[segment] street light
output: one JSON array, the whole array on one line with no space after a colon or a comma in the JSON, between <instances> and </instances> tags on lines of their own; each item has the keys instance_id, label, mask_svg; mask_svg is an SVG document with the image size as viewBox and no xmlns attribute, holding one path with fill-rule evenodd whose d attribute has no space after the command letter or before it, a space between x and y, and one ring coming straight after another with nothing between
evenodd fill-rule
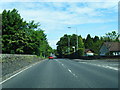
<instances>
[{"instance_id":1,"label":"street light","mask_svg":"<svg viewBox=\"0 0 120 90\"><path fill-rule=\"evenodd\" d=\"M78 49L78 39L77 30L77 26L76 29L76 33L77 37L76 35L77 41L76 40L77 43L77 48L76 52Z\"/></svg>"},{"instance_id":2,"label":"street light","mask_svg":"<svg viewBox=\"0 0 120 90\"><path fill-rule=\"evenodd\" d=\"M70 37L68 35L68 53L70 56ZM68 27L66 28L70 28L72 27Z\"/></svg>"},{"instance_id":3,"label":"street light","mask_svg":"<svg viewBox=\"0 0 120 90\"><path fill-rule=\"evenodd\" d=\"M70 39L68 35L68 52L70 55Z\"/></svg>"},{"instance_id":4,"label":"street light","mask_svg":"<svg viewBox=\"0 0 120 90\"><path fill-rule=\"evenodd\" d=\"M76 52L78 49L78 37L77 32L78 34L77 30L77 26L76 29L76 40L77 38L76 43ZM70 28L72 27L67 27Z\"/></svg>"}]
</instances>

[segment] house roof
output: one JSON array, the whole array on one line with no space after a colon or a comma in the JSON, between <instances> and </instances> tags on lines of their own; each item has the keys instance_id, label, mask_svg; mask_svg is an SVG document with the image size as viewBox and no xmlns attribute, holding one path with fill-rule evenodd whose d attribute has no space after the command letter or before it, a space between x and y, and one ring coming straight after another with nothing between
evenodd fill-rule
<instances>
[{"instance_id":1,"label":"house roof","mask_svg":"<svg viewBox=\"0 0 120 90\"><path fill-rule=\"evenodd\" d=\"M120 42L104 42L103 46L104 44L109 50L110 51L120 51Z\"/></svg>"},{"instance_id":2,"label":"house roof","mask_svg":"<svg viewBox=\"0 0 120 90\"><path fill-rule=\"evenodd\" d=\"M91 49L85 49L84 53L85 51L85 53L90 52L94 53L92 52L95 52Z\"/></svg>"}]
</instances>

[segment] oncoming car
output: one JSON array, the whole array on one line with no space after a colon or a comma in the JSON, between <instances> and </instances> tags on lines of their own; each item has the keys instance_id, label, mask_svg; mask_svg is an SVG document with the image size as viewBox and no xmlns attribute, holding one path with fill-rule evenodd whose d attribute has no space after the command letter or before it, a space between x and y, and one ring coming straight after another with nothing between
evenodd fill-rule
<instances>
[{"instance_id":1,"label":"oncoming car","mask_svg":"<svg viewBox=\"0 0 120 90\"><path fill-rule=\"evenodd\" d=\"M50 59L51 59L55 58L52 56L47 57Z\"/></svg>"}]
</instances>

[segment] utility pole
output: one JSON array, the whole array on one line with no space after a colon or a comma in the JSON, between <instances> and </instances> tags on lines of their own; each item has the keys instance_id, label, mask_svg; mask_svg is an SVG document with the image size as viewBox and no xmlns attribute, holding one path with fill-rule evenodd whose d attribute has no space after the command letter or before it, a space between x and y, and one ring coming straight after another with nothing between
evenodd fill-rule
<instances>
[{"instance_id":1,"label":"utility pole","mask_svg":"<svg viewBox=\"0 0 120 90\"><path fill-rule=\"evenodd\" d=\"M78 49L78 33L77 35L78 31L77 33L77 27L75 28L76 30L76 52ZM67 27L70 28L72 27Z\"/></svg>"},{"instance_id":2,"label":"utility pole","mask_svg":"<svg viewBox=\"0 0 120 90\"><path fill-rule=\"evenodd\" d=\"M76 42L77 46L76 47L76 52L78 49L78 39L77 28L76 29L76 37L77 35L76 39L77 38Z\"/></svg>"},{"instance_id":3,"label":"utility pole","mask_svg":"<svg viewBox=\"0 0 120 90\"><path fill-rule=\"evenodd\" d=\"M68 35L68 54L70 54L70 37Z\"/></svg>"},{"instance_id":4,"label":"utility pole","mask_svg":"<svg viewBox=\"0 0 120 90\"><path fill-rule=\"evenodd\" d=\"M70 37L68 35L68 55L70 55ZM72 27L67 27L69 29Z\"/></svg>"}]
</instances>

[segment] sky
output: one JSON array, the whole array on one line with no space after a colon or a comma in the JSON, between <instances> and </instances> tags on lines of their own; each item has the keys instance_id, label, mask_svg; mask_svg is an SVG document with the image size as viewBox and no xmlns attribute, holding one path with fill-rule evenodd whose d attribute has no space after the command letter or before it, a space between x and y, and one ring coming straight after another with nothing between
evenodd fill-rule
<instances>
[{"instance_id":1,"label":"sky","mask_svg":"<svg viewBox=\"0 0 120 90\"><path fill-rule=\"evenodd\" d=\"M77 32L77 34L82 36L84 39L89 33L93 38L95 35L100 36L104 36L105 34L106 33L114 31L118 32L118 0L95 0L74 0L68 1L70 0L58 0L49 0L50 1L45 0L39 1L41 0L26 0L22 1L14 0L0 0L0 12L1 14L4 9L9 10L11 10L15 8L17 9L22 18L28 22L32 20L33 20L36 22L40 22L41 26L39 27L44 30L46 35L47 35L47 38L50 45L53 49L56 49L56 44L64 34L76 34L76 30ZM70 27L72 28L67 28Z\"/></svg>"}]
</instances>

